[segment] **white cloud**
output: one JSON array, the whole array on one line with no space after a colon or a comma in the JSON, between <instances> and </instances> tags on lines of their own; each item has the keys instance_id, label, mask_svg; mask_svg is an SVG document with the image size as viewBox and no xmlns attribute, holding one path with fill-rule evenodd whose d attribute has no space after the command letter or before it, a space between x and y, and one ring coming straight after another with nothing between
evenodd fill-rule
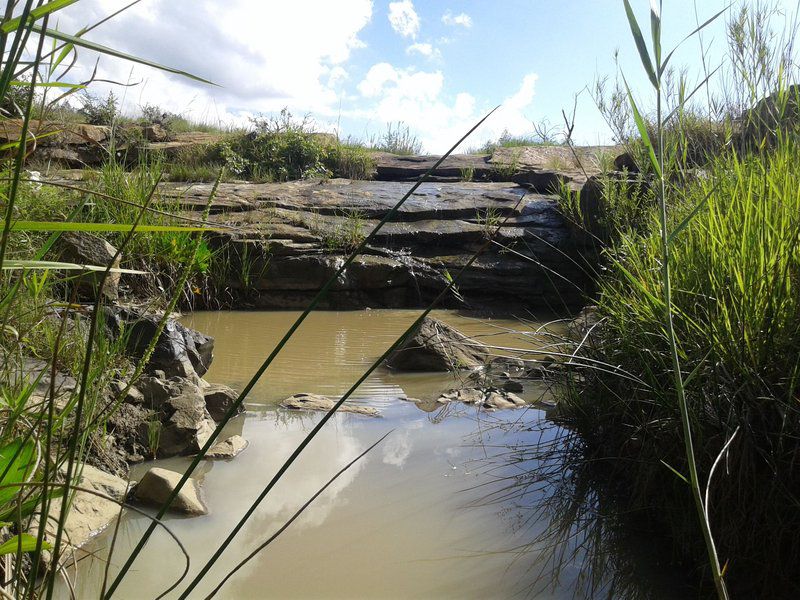
<instances>
[{"instance_id":1,"label":"white cloud","mask_svg":"<svg viewBox=\"0 0 800 600\"><path fill-rule=\"evenodd\" d=\"M137 65L131 77L131 63L102 57L98 77L124 81L145 81L140 86L121 91L131 105L151 102L173 112L187 113L194 117L229 118L252 112L278 110L285 105L297 112L330 113L338 103L339 93L334 89L345 77L344 67L355 51L366 46L358 36L372 18L373 0L297 0L285 3L254 3L248 0L230 0L222 4L206 0L151 0L137 5L88 34L87 38L154 61L188 71L217 83L221 87L212 87ZM125 4L127 0L83 0L79 8L71 7L59 13L60 29L71 33L109 14ZM82 71L75 77L88 77L96 55L85 51L81 56ZM302 31L291 24L302 23ZM104 93L101 85L95 92Z\"/></svg>"},{"instance_id":2,"label":"white cloud","mask_svg":"<svg viewBox=\"0 0 800 600\"><path fill-rule=\"evenodd\" d=\"M442 21L445 25L452 26L462 26L466 28L471 28L473 23L472 19L469 15L465 13L461 13L457 15L453 15L451 11L447 11L442 17Z\"/></svg>"},{"instance_id":3,"label":"white cloud","mask_svg":"<svg viewBox=\"0 0 800 600\"><path fill-rule=\"evenodd\" d=\"M412 54L417 53L430 59L437 59L441 58L441 52L430 43L414 43L406 48L406 54Z\"/></svg>"},{"instance_id":4,"label":"white cloud","mask_svg":"<svg viewBox=\"0 0 800 600\"><path fill-rule=\"evenodd\" d=\"M430 72L397 68L388 63L378 63L371 68L357 87L363 98L371 101L367 108L349 112L348 117L369 120L379 128L385 127L385 123L404 122L421 139L425 151L439 153L446 150L465 133L487 112L490 107L480 105L472 94L463 91L452 96L445 94L445 78L441 71ZM486 141L497 139L505 129L514 134L530 134L531 122L526 113L531 107L535 96L535 86L538 76L532 73L524 77L518 90L504 101L502 105L478 131L466 142L465 146L479 146Z\"/></svg>"},{"instance_id":5,"label":"white cloud","mask_svg":"<svg viewBox=\"0 0 800 600\"><path fill-rule=\"evenodd\" d=\"M415 10L412 0L402 0L394 2L390 2L388 19L394 31L403 36L415 39L420 29L420 19Z\"/></svg>"}]
</instances>

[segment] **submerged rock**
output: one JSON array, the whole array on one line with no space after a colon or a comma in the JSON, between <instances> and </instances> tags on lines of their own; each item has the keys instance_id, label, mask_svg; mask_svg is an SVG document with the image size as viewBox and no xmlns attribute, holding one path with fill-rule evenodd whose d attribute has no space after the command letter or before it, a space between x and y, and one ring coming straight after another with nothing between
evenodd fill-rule
<instances>
[{"instance_id":1,"label":"submerged rock","mask_svg":"<svg viewBox=\"0 0 800 600\"><path fill-rule=\"evenodd\" d=\"M465 404L474 405L487 410L508 409L520 408L527 404L524 400L515 394L508 391L490 388L464 388L462 389L453 389L441 395L437 402L441 404L453 402L460 402Z\"/></svg>"},{"instance_id":2,"label":"submerged rock","mask_svg":"<svg viewBox=\"0 0 800 600\"><path fill-rule=\"evenodd\" d=\"M426 317L415 332L386 362L388 367L401 371L449 371L463 369L471 369L483 366L489 358L489 349L481 343L469 338L454 328L434 318Z\"/></svg>"},{"instance_id":3,"label":"submerged rock","mask_svg":"<svg viewBox=\"0 0 800 600\"><path fill-rule=\"evenodd\" d=\"M137 485L134 491L134 497L139 501L146 504L159 507L163 505L176 487L182 477L180 473L161 468L155 467L149 470ZM169 510L191 516L196 516L208 514L208 510L203 499L200 487L196 480L190 478L180 491L170 506Z\"/></svg>"},{"instance_id":4,"label":"submerged rock","mask_svg":"<svg viewBox=\"0 0 800 600\"><path fill-rule=\"evenodd\" d=\"M285 408L295 410L330 411L337 402L330 397L315 394L305 393L300 393L292 396L284 400L280 405ZM379 411L375 408L344 403L336 412L345 412L359 414L369 416L379 416Z\"/></svg>"}]
</instances>

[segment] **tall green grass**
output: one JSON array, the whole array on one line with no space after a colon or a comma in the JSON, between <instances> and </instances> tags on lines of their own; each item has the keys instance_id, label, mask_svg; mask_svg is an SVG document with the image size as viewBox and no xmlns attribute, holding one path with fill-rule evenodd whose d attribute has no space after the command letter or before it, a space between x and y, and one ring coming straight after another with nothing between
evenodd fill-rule
<instances>
[{"instance_id":1,"label":"tall green grass","mask_svg":"<svg viewBox=\"0 0 800 600\"><path fill-rule=\"evenodd\" d=\"M798 480L794 466L800 432L797 408L798 344L800 337L800 303L798 297L800 214L798 126L786 69L769 70L762 59L771 56L784 65L783 52L761 52L749 58L734 54L736 70L746 63L752 86L740 74L752 107L766 88L774 99L771 112L720 113L717 120L703 119L689 101L712 80L709 72L694 90L682 85L675 104L670 107L664 79L671 53L661 55L659 6L651 11L651 43L646 41L628 1L624 2L641 62L654 90L655 110L648 114L626 93L645 181L654 200L630 204L615 198L621 186L607 184L604 210L621 207L622 218L610 216L605 268L599 280L595 326L586 331L573 361L585 376L584 384L570 386L562 405L563 415L579 429L596 453L611 460L635 507L645 511L675 538L677 547L688 548L721 599L728 597L728 588L746 596L796 594L799 588L791 576L800 560L800 546L793 540L798 520ZM769 38L762 22L746 7L733 14L729 28L733 37L744 32L753 42L733 44L735 53ZM700 133L722 131L724 143ZM611 365L611 369L589 368L595 364Z\"/></svg>"}]
</instances>

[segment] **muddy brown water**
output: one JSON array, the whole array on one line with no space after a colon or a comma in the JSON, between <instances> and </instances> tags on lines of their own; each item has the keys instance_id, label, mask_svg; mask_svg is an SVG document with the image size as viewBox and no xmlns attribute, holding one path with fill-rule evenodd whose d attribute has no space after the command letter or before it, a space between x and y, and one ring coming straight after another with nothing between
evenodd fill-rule
<instances>
[{"instance_id":1,"label":"muddy brown water","mask_svg":"<svg viewBox=\"0 0 800 600\"><path fill-rule=\"evenodd\" d=\"M380 419L341 413L330 421L256 511L237 538L190 597L203 598L231 568L280 527L332 475L390 429L390 437L337 480L279 539L243 568L222 589L216 598L575 598L581 579L581 551L571 563L540 568L548 548L536 539L551 525L547 511L536 510L548 497L543 488L513 485L538 468L538 460L519 462L517 450L549 443L563 432L548 422L540 408L490 413L463 406L441 406L430 412L397 397L431 398L460 382L446 374L397 374L381 368L357 392L355 399L381 410ZM311 392L335 396L343 393L415 318L414 311L358 311L313 313L248 398L248 413L230 426L249 440L251 445L234 461L205 463L197 470L211 514L197 518L169 517L167 523L189 551L193 576L321 415L280 410L278 402L293 393ZM216 337L215 361L206 379L241 388L298 314L290 312L212 312L187 315L185 324ZM117 598L155 598L179 576L185 563L182 554L165 532L156 532L118 591ZM499 348L520 347L533 351L549 342L546 337L514 334L511 330L535 331L542 323L476 318L443 311L437 317ZM149 523L145 518L128 512L122 521L110 572L113 576ZM89 557L79 564L76 595L81 598L98 597L104 562ZM101 557L107 553L111 531L100 534L89 547ZM532 403L548 395L542 385L530 384L522 395ZM157 461L174 470L185 469L188 459Z\"/></svg>"}]
</instances>

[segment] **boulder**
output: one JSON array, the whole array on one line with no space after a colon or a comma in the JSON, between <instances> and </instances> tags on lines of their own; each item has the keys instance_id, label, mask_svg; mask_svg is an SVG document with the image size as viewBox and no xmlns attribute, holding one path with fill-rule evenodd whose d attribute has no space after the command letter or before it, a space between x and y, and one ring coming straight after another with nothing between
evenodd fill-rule
<instances>
[{"instance_id":1,"label":"boulder","mask_svg":"<svg viewBox=\"0 0 800 600\"><path fill-rule=\"evenodd\" d=\"M326 396L308 393L300 393L292 396L284 400L281 404L282 407L293 410L306 410L327 412L331 410L335 404L334 400ZM369 416L379 416L379 411L375 408L344 403L336 412L345 412L359 414Z\"/></svg>"},{"instance_id":2,"label":"boulder","mask_svg":"<svg viewBox=\"0 0 800 600\"><path fill-rule=\"evenodd\" d=\"M84 232L63 232L58 241L58 253L61 261L81 265L89 265L103 267L119 268L121 257L115 257L117 249L100 237ZM85 272L75 279L78 298L92 301L96 300L103 274L102 272ZM102 291L104 298L113 301L119 297L119 289L120 273L110 272L106 278Z\"/></svg>"},{"instance_id":3,"label":"boulder","mask_svg":"<svg viewBox=\"0 0 800 600\"><path fill-rule=\"evenodd\" d=\"M154 409L159 409L166 401L172 397L180 395L181 391L181 387L177 382L164 379L157 376L149 375L141 375L136 383L136 388L141 394L144 404Z\"/></svg>"},{"instance_id":4,"label":"boulder","mask_svg":"<svg viewBox=\"0 0 800 600\"><path fill-rule=\"evenodd\" d=\"M55 392L55 405L58 410L63 410L69 401L76 393L80 387L77 381L72 377L56 371L54 380L51 385L52 368L48 361L30 357L22 357L19 361L13 360L9 357L5 357L4 366L9 385L26 385L36 384L29 400L29 404L34 404L46 401L50 396L51 386Z\"/></svg>"},{"instance_id":5,"label":"boulder","mask_svg":"<svg viewBox=\"0 0 800 600\"><path fill-rule=\"evenodd\" d=\"M183 388L181 394L165 401L162 406L162 425L158 439L158 457L165 457L197 453L208 440L215 428L214 422L206 409L205 402L202 393L198 387L187 383Z\"/></svg>"},{"instance_id":6,"label":"boulder","mask_svg":"<svg viewBox=\"0 0 800 600\"><path fill-rule=\"evenodd\" d=\"M246 439L239 435L234 435L212 446L205 456L206 459L214 460L227 459L232 459L246 449L249 443Z\"/></svg>"},{"instance_id":7,"label":"boulder","mask_svg":"<svg viewBox=\"0 0 800 600\"><path fill-rule=\"evenodd\" d=\"M579 193L579 206L582 221L579 225L587 232L602 242L608 242L613 232L610 227L610 223L606 220L607 204L605 198L607 186L615 186L633 196L635 201L640 205L647 201L649 186L646 180L639 175L625 171L610 173L604 176L592 176L582 186Z\"/></svg>"},{"instance_id":8,"label":"boulder","mask_svg":"<svg viewBox=\"0 0 800 600\"><path fill-rule=\"evenodd\" d=\"M794 131L800 119L800 107L797 100L800 95L800 85L789 85L783 92L776 92L759 100L755 105L744 113L741 118L741 130L739 134L739 144L744 148L758 148L764 145L770 146L774 144L780 132Z\"/></svg>"},{"instance_id":9,"label":"boulder","mask_svg":"<svg viewBox=\"0 0 800 600\"><path fill-rule=\"evenodd\" d=\"M210 337L186 327L174 319L169 318L163 327L146 369L151 373L159 369L168 376L190 377L195 374L201 377L207 372L213 358L214 339ZM135 357L141 358L156 333L161 316L145 314L130 308L116 307L105 307L106 323L113 336L118 336L123 330L127 337L127 351Z\"/></svg>"},{"instance_id":10,"label":"boulder","mask_svg":"<svg viewBox=\"0 0 800 600\"><path fill-rule=\"evenodd\" d=\"M134 497L142 503L158 507L162 506L176 487L182 477L180 473L161 468L153 467L145 474L134 490ZM198 483L193 479L189 479L180 491L170 506L169 510L191 516L196 516L208 514L208 510L203 500L202 492Z\"/></svg>"},{"instance_id":11,"label":"boulder","mask_svg":"<svg viewBox=\"0 0 800 600\"><path fill-rule=\"evenodd\" d=\"M217 422L221 421L225 414L238 398L239 393L227 386L215 384L212 384L202 390L205 401L206 408L213 419ZM245 409L240 405L235 414L241 414Z\"/></svg>"},{"instance_id":12,"label":"boulder","mask_svg":"<svg viewBox=\"0 0 800 600\"><path fill-rule=\"evenodd\" d=\"M426 317L414 333L387 361L387 367L401 371L450 371L462 369L471 369L483 366L489 359L489 349L482 344L469 338L454 328L434 318Z\"/></svg>"}]
</instances>

